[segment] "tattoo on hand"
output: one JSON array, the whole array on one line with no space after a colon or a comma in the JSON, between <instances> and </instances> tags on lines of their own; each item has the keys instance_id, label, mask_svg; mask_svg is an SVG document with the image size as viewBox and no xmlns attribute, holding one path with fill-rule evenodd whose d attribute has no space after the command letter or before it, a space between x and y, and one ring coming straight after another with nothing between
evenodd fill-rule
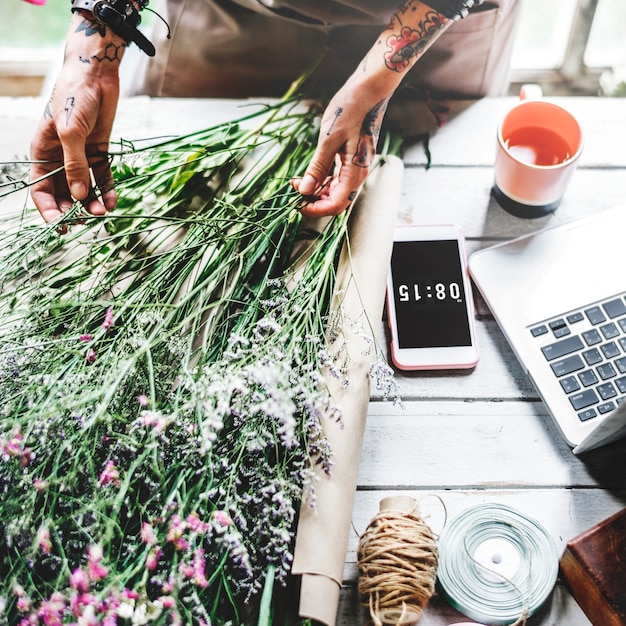
<instances>
[{"instance_id":1,"label":"tattoo on hand","mask_svg":"<svg viewBox=\"0 0 626 626\"><path fill-rule=\"evenodd\" d=\"M326 134L327 136L331 134L333 128L338 119L342 114L344 109L340 106L335 109L333 121L331 123L328 129Z\"/></svg>"},{"instance_id":2,"label":"tattoo on hand","mask_svg":"<svg viewBox=\"0 0 626 626\"><path fill-rule=\"evenodd\" d=\"M376 149L376 145L383 117L388 103L387 98L376 104L367 114L364 119L361 128L359 141L355 155L352 162L359 167L369 167L374 157Z\"/></svg>"},{"instance_id":3,"label":"tattoo on hand","mask_svg":"<svg viewBox=\"0 0 626 626\"><path fill-rule=\"evenodd\" d=\"M388 50L384 55L385 63L388 68L397 72L401 72L411 65L413 59L419 57L428 46L435 35L447 24L448 20L442 15L434 11L429 11L424 20L420 22L417 30L407 26L402 27L399 34L390 35L387 39Z\"/></svg>"},{"instance_id":4,"label":"tattoo on hand","mask_svg":"<svg viewBox=\"0 0 626 626\"><path fill-rule=\"evenodd\" d=\"M70 124L69 123L75 104L75 98L73 97L68 97L66 100L65 109L64 109L66 113L66 126Z\"/></svg>"}]
</instances>

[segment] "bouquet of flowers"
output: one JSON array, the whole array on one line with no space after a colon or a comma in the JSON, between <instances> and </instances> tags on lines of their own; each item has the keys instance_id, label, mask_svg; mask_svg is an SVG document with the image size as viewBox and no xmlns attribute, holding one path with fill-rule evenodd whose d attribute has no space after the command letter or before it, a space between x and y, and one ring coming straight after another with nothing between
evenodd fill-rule
<instances>
[{"instance_id":1,"label":"bouquet of flowers","mask_svg":"<svg viewBox=\"0 0 626 626\"><path fill-rule=\"evenodd\" d=\"M143 144L123 142L111 156L119 197L118 208L102 219L87 215L77 203L60 224L5 223L0 260L0 624L243 624L296 623L288 602L295 529L300 505L315 507L316 468L332 475L333 453L324 434L324 423L343 419L321 372L349 384L350 362L339 342L328 342L348 323L368 324L368 320L346 320L331 306L338 255L345 243L349 210L310 233L298 209L299 198L288 182L313 155L319 111L287 97L274 104L259 106L240 119L181 137ZM381 386L389 388L391 372L374 344Z\"/></svg>"}]
</instances>

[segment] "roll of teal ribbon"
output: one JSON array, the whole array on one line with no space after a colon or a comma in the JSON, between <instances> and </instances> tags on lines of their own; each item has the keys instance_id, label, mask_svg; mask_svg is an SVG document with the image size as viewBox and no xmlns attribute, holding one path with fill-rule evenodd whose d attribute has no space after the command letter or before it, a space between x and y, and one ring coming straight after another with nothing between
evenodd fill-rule
<instances>
[{"instance_id":1,"label":"roll of teal ribbon","mask_svg":"<svg viewBox=\"0 0 626 626\"><path fill-rule=\"evenodd\" d=\"M541 607L553 590L558 573L558 554L553 538L540 523L507 506L498 504L484 504L469 508L452 520L442 531L439 538L439 563L437 575L439 585L452 606L471 619L495 626L515 623L519 618L529 617Z\"/></svg>"}]
</instances>

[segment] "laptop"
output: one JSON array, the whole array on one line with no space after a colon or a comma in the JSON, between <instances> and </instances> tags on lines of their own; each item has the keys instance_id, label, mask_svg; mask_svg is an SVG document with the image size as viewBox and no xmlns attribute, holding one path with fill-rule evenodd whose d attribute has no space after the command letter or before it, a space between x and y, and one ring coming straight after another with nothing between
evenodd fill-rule
<instances>
[{"instance_id":1,"label":"laptop","mask_svg":"<svg viewBox=\"0 0 626 626\"><path fill-rule=\"evenodd\" d=\"M626 436L626 207L619 207L553 227L475 252L469 257L469 272L475 284L566 440L577 455Z\"/></svg>"}]
</instances>

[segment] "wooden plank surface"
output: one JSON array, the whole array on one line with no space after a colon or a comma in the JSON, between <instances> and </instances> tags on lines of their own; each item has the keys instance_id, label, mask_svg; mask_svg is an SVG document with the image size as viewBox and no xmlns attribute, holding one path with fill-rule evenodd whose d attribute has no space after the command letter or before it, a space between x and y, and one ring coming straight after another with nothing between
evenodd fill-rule
<instances>
[{"instance_id":1,"label":"wooden plank surface","mask_svg":"<svg viewBox=\"0 0 626 626\"><path fill-rule=\"evenodd\" d=\"M508 504L546 525L561 553L569 539L626 505L626 444L622 441L580 457L573 456L484 304L477 298L477 325L481 359L474 371L395 373L403 407L384 401L373 389L361 459L351 535L338 620L339 626L355 626L364 620L356 589L358 536L375 514L382 497L399 493L416 497L434 529L442 528L445 512L449 519L470 505L491 502ZM389 110L390 124L403 127L408 138L403 155L405 167L399 222L455 222L465 232L469 253L487 245L598 211L626 204L626 153L621 145L626 132L626 104L623 99L583 98L553 98L578 116L585 134L584 153L560 207L552 216L534 220L521 220L503 212L490 195L496 122L516 100L512 98L494 98L472 103L457 103L450 107L444 126L437 129L422 107L401 103ZM121 102L113 136L131 138L188 132L239 115L250 102L134 98ZM44 106L40 100L0 98L0 161L27 154L30 137ZM529 620L529 626L561 625L586 626L590 623L564 586L558 583L545 609ZM420 621L420 626L442 626L465 620L443 597L435 597ZM383 319L378 330L379 343L386 350L389 336Z\"/></svg>"}]
</instances>

